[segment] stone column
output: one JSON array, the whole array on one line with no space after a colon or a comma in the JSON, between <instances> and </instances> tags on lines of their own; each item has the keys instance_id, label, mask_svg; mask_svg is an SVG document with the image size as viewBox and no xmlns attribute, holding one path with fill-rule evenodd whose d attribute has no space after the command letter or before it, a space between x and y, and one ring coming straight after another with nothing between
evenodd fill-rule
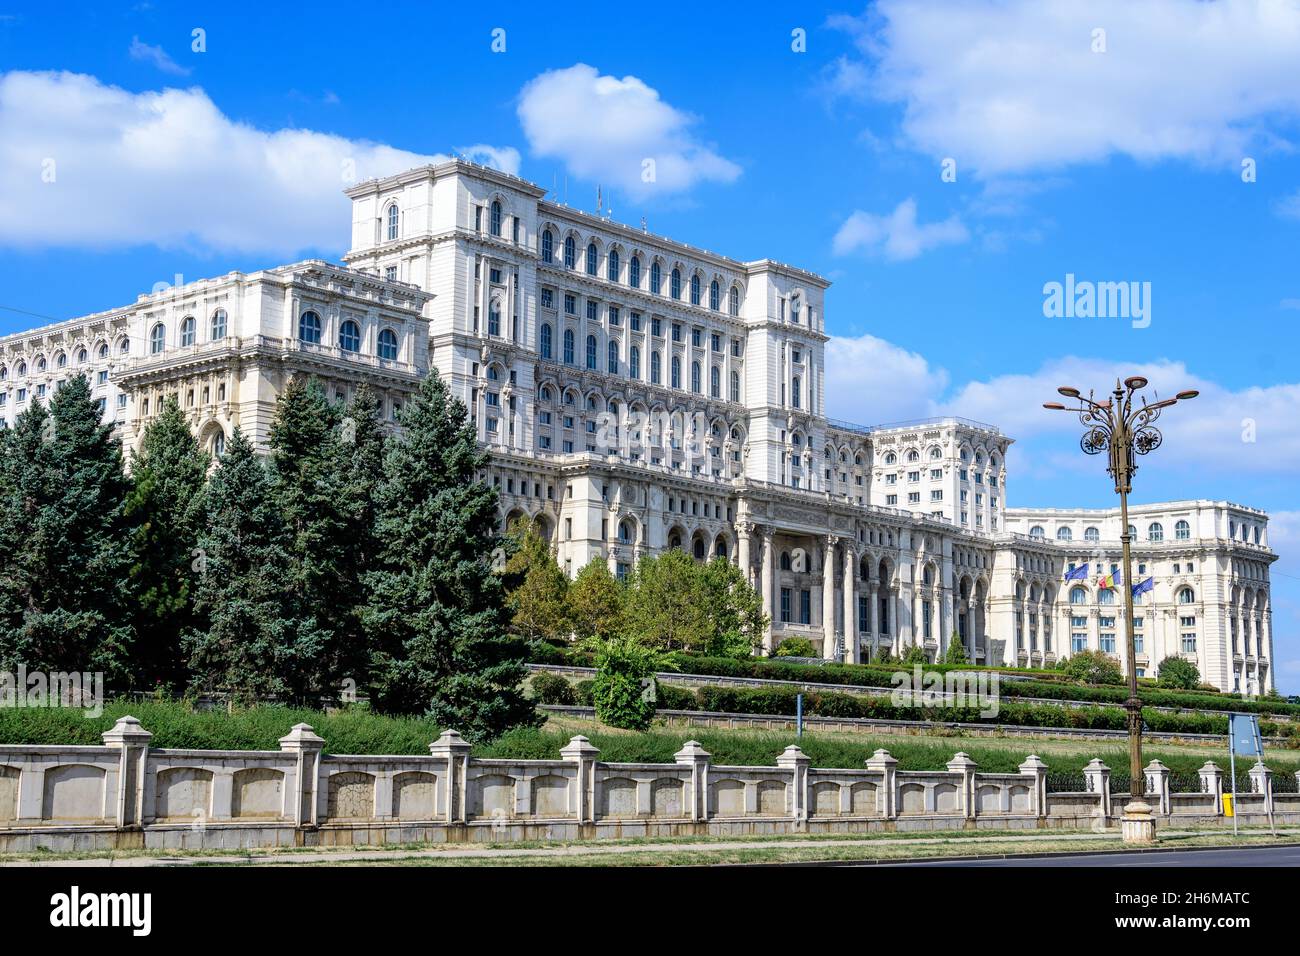
<instances>
[{"instance_id":1,"label":"stone column","mask_svg":"<svg viewBox=\"0 0 1300 956\"><path fill-rule=\"evenodd\" d=\"M823 586L822 609L823 646L822 651L824 659L832 660L836 658L835 585L835 549L837 538L833 535L828 535L824 545L822 566Z\"/></svg>"},{"instance_id":2,"label":"stone column","mask_svg":"<svg viewBox=\"0 0 1300 956\"><path fill-rule=\"evenodd\" d=\"M131 716L120 717L113 727L101 735L105 747L116 747L120 749L114 816L116 828L140 827L144 821L144 799L149 743L153 735L142 727L138 719Z\"/></svg>"},{"instance_id":3,"label":"stone column","mask_svg":"<svg viewBox=\"0 0 1300 956\"><path fill-rule=\"evenodd\" d=\"M777 759L777 766L791 772L791 798L788 808L796 831L806 830L808 815L808 768L811 761L797 745L789 745Z\"/></svg>"},{"instance_id":4,"label":"stone column","mask_svg":"<svg viewBox=\"0 0 1300 956\"><path fill-rule=\"evenodd\" d=\"M1047 812L1046 783L1047 765L1036 755L1030 754L1018 769L1021 774L1032 777L1033 806L1035 815L1041 818L1046 816Z\"/></svg>"},{"instance_id":5,"label":"stone column","mask_svg":"<svg viewBox=\"0 0 1300 956\"><path fill-rule=\"evenodd\" d=\"M293 802L290 812L296 826L303 827L315 826L318 822L318 784L320 777L320 759L325 742L307 723L294 725L289 734L278 741L282 752L294 753L296 757Z\"/></svg>"},{"instance_id":6,"label":"stone column","mask_svg":"<svg viewBox=\"0 0 1300 956\"><path fill-rule=\"evenodd\" d=\"M1171 811L1170 801L1169 768L1157 759L1153 759L1145 769L1147 793L1154 797L1155 811L1163 815L1168 815Z\"/></svg>"},{"instance_id":7,"label":"stone column","mask_svg":"<svg viewBox=\"0 0 1300 956\"><path fill-rule=\"evenodd\" d=\"M879 655L879 582L873 578L869 583L869 589L868 625L873 659Z\"/></svg>"},{"instance_id":8,"label":"stone column","mask_svg":"<svg viewBox=\"0 0 1300 956\"><path fill-rule=\"evenodd\" d=\"M572 794L573 798L572 806L579 824L593 824L595 820L595 808L597 800L594 769L599 750L592 745L587 737L578 734L560 751L562 759L575 764L575 777Z\"/></svg>"},{"instance_id":9,"label":"stone column","mask_svg":"<svg viewBox=\"0 0 1300 956\"><path fill-rule=\"evenodd\" d=\"M854 551L846 546L844 550L843 609L844 660L851 663L860 663L860 648L857 621L857 595L856 591L857 569L857 560Z\"/></svg>"},{"instance_id":10,"label":"stone column","mask_svg":"<svg viewBox=\"0 0 1300 956\"><path fill-rule=\"evenodd\" d=\"M1261 760L1254 765L1248 773L1253 793L1258 793L1264 795L1265 810L1271 816L1273 812L1273 800L1272 771Z\"/></svg>"},{"instance_id":11,"label":"stone column","mask_svg":"<svg viewBox=\"0 0 1300 956\"><path fill-rule=\"evenodd\" d=\"M737 561L746 582L753 584L751 545L751 535L754 527L747 521L741 521L736 523L737 539Z\"/></svg>"},{"instance_id":12,"label":"stone column","mask_svg":"<svg viewBox=\"0 0 1300 956\"><path fill-rule=\"evenodd\" d=\"M978 765L964 752L958 752L946 765L949 772L961 775L960 800L959 807L965 819L973 820L976 814L975 789L975 772Z\"/></svg>"},{"instance_id":13,"label":"stone column","mask_svg":"<svg viewBox=\"0 0 1300 956\"><path fill-rule=\"evenodd\" d=\"M687 796L686 816L693 822L706 822L708 818L708 799L709 771L711 755L696 741L686 741L681 750L675 754L675 763L690 767L690 778L686 786Z\"/></svg>"},{"instance_id":14,"label":"stone column","mask_svg":"<svg viewBox=\"0 0 1300 956\"><path fill-rule=\"evenodd\" d=\"M437 740L430 744L431 755L445 759L446 770L444 776L444 823L451 824L466 822L468 803L466 791L466 779L471 746L455 730L445 730Z\"/></svg>"},{"instance_id":15,"label":"stone column","mask_svg":"<svg viewBox=\"0 0 1300 956\"><path fill-rule=\"evenodd\" d=\"M1099 808L1101 816L1105 819L1109 818L1112 813L1110 782L1109 778L1110 768L1097 758L1093 758L1085 767L1083 771L1088 792L1097 794L1099 799Z\"/></svg>"},{"instance_id":16,"label":"stone column","mask_svg":"<svg viewBox=\"0 0 1300 956\"><path fill-rule=\"evenodd\" d=\"M883 776L878 799L879 803L878 808L884 819L893 819L897 816L896 801L896 771L897 759L892 757L887 750L879 749L865 762L866 769L880 772Z\"/></svg>"},{"instance_id":17,"label":"stone column","mask_svg":"<svg viewBox=\"0 0 1300 956\"><path fill-rule=\"evenodd\" d=\"M773 627L778 613L773 552L773 534L771 528L765 527L762 532L761 542L762 546L762 592L763 602L769 619L763 632L762 648L765 655L770 655L773 648Z\"/></svg>"},{"instance_id":18,"label":"stone column","mask_svg":"<svg viewBox=\"0 0 1300 956\"><path fill-rule=\"evenodd\" d=\"M1214 803L1214 815L1219 816L1223 811L1223 772L1213 761L1207 761L1198 771L1203 792L1213 797Z\"/></svg>"}]
</instances>

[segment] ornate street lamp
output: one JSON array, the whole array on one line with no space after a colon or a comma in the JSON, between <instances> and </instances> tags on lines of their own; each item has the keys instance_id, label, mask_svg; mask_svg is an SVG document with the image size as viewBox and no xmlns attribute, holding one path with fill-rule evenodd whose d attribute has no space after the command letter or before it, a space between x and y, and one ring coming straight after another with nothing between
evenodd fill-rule
<instances>
[{"instance_id":1,"label":"ornate street lamp","mask_svg":"<svg viewBox=\"0 0 1300 956\"><path fill-rule=\"evenodd\" d=\"M1126 701L1130 762L1130 798L1126 805L1122 821L1123 840L1127 843L1150 843L1155 841L1155 820L1145 799L1145 780L1141 752L1142 713L1137 684L1131 563L1131 539L1127 501L1137 467L1134 455L1144 455L1159 447L1164 438L1154 424L1165 408L1198 395L1196 390L1181 391L1174 398L1149 402L1144 395L1135 404L1136 393L1148 385L1147 378L1133 375L1117 385L1108 400L1095 401L1091 392L1086 398L1076 388L1060 387L1057 393L1079 403L1075 408L1056 402L1043 403L1046 409L1076 412L1086 430L1080 442L1083 451L1090 456L1108 452L1108 470L1121 503L1123 580L1126 620L1126 641L1129 695Z\"/></svg>"}]
</instances>

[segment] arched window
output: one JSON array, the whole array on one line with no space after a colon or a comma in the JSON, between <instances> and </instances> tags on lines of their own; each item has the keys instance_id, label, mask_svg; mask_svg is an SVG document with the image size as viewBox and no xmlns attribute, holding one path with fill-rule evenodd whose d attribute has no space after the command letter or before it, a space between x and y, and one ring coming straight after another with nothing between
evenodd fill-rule
<instances>
[{"instance_id":1,"label":"arched window","mask_svg":"<svg viewBox=\"0 0 1300 956\"><path fill-rule=\"evenodd\" d=\"M589 243L586 252L586 274L593 276L597 275L597 264L598 255L595 243Z\"/></svg>"},{"instance_id":2,"label":"arched window","mask_svg":"<svg viewBox=\"0 0 1300 956\"><path fill-rule=\"evenodd\" d=\"M619 369L619 343L615 340L610 340L607 349L607 365L609 374L617 374Z\"/></svg>"},{"instance_id":3,"label":"arched window","mask_svg":"<svg viewBox=\"0 0 1300 956\"><path fill-rule=\"evenodd\" d=\"M734 317L739 315L740 298L738 287L732 286L729 292L729 314Z\"/></svg>"},{"instance_id":4,"label":"arched window","mask_svg":"<svg viewBox=\"0 0 1300 956\"><path fill-rule=\"evenodd\" d=\"M1082 587L1074 587L1070 593L1070 603L1073 605L1082 605L1086 603L1086 590Z\"/></svg>"},{"instance_id":5,"label":"arched window","mask_svg":"<svg viewBox=\"0 0 1300 956\"><path fill-rule=\"evenodd\" d=\"M690 281L690 304L699 306L701 299L701 289L699 275L692 275Z\"/></svg>"},{"instance_id":6,"label":"arched window","mask_svg":"<svg viewBox=\"0 0 1300 956\"><path fill-rule=\"evenodd\" d=\"M629 354L629 376L635 379L640 379L640 352L638 346L631 346Z\"/></svg>"},{"instance_id":7,"label":"arched window","mask_svg":"<svg viewBox=\"0 0 1300 956\"><path fill-rule=\"evenodd\" d=\"M1058 541L1072 541L1072 529L1068 527L1062 527L1058 529L1056 537Z\"/></svg>"},{"instance_id":8,"label":"arched window","mask_svg":"<svg viewBox=\"0 0 1300 956\"><path fill-rule=\"evenodd\" d=\"M193 316L187 316L182 319L181 328L180 345L184 347L195 345L196 331L196 323Z\"/></svg>"},{"instance_id":9,"label":"arched window","mask_svg":"<svg viewBox=\"0 0 1300 956\"><path fill-rule=\"evenodd\" d=\"M211 449L214 456L219 457L224 454L225 448L225 437L223 431L216 431L211 440Z\"/></svg>"},{"instance_id":10,"label":"arched window","mask_svg":"<svg viewBox=\"0 0 1300 956\"><path fill-rule=\"evenodd\" d=\"M885 457L885 465L891 465L896 464L897 460L896 454L892 452L888 452Z\"/></svg>"},{"instance_id":11,"label":"arched window","mask_svg":"<svg viewBox=\"0 0 1300 956\"><path fill-rule=\"evenodd\" d=\"M710 393L711 397L716 399L721 397L721 370L717 365L711 367L710 378Z\"/></svg>"},{"instance_id":12,"label":"arched window","mask_svg":"<svg viewBox=\"0 0 1300 956\"><path fill-rule=\"evenodd\" d=\"M322 326L320 316L315 311L309 310L302 313L299 324L299 337L302 342L313 344L320 344L322 335Z\"/></svg>"},{"instance_id":13,"label":"arched window","mask_svg":"<svg viewBox=\"0 0 1300 956\"><path fill-rule=\"evenodd\" d=\"M674 267L670 277L670 297L676 300L680 300L681 296L681 278L680 271Z\"/></svg>"},{"instance_id":14,"label":"arched window","mask_svg":"<svg viewBox=\"0 0 1300 956\"><path fill-rule=\"evenodd\" d=\"M732 402L739 403L741 399L740 394L740 372L732 370L731 375L731 392L730 399Z\"/></svg>"},{"instance_id":15,"label":"arched window","mask_svg":"<svg viewBox=\"0 0 1300 956\"><path fill-rule=\"evenodd\" d=\"M1084 537L1085 541L1092 542L1099 541L1100 537L1099 529L1095 527L1089 527L1085 529Z\"/></svg>"},{"instance_id":16,"label":"arched window","mask_svg":"<svg viewBox=\"0 0 1300 956\"><path fill-rule=\"evenodd\" d=\"M1177 599L1179 604L1191 604L1195 602L1195 595L1193 589L1189 587L1183 587L1178 593Z\"/></svg>"},{"instance_id":17,"label":"arched window","mask_svg":"<svg viewBox=\"0 0 1300 956\"><path fill-rule=\"evenodd\" d=\"M1176 540L1190 540L1190 526L1188 522L1184 520L1179 520L1175 526L1175 536Z\"/></svg>"},{"instance_id":18,"label":"arched window","mask_svg":"<svg viewBox=\"0 0 1300 956\"><path fill-rule=\"evenodd\" d=\"M129 353L130 347L130 339L125 337L119 341L119 354L125 354Z\"/></svg>"},{"instance_id":19,"label":"arched window","mask_svg":"<svg viewBox=\"0 0 1300 956\"><path fill-rule=\"evenodd\" d=\"M565 329L563 339L563 361L567 364L575 364L575 337L572 329Z\"/></svg>"},{"instance_id":20,"label":"arched window","mask_svg":"<svg viewBox=\"0 0 1300 956\"><path fill-rule=\"evenodd\" d=\"M629 285L635 288L639 288L641 276L641 268L639 258L634 255L629 261L629 266L628 281Z\"/></svg>"},{"instance_id":21,"label":"arched window","mask_svg":"<svg viewBox=\"0 0 1300 956\"><path fill-rule=\"evenodd\" d=\"M565 237L564 246L564 266L571 269L576 268L576 244L573 236Z\"/></svg>"},{"instance_id":22,"label":"arched window","mask_svg":"<svg viewBox=\"0 0 1300 956\"><path fill-rule=\"evenodd\" d=\"M681 389L681 365L679 357L674 356L671 361L671 375L670 384L672 388Z\"/></svg>"},{"instance_id":23,"label":"arched window","mask_svg":"<svg viewBox=\"0 0 1300 956\"><path fill-rule=\"evenodd\" d=\"M1041 539L1045 538L1045 529L1041 526L1035 526L1031 528L1030 533L1031 538Z\"/></svg>"},{"instance_id":24,"label":"arched window","mask_svg":"<svg viewBox=\"0 0 1300 956\"><path fill-rule=\"evenodd\" d=\"M619 523L618 535L620 544L629 544L633 543L634 537L634 527L631 519L625 519Z\"/></svg>"},{"instance_id":25,"label":"arched window","mask_svg":"<svg viewBox=\"0 0 1300 956\"><path fill-rule=\"evenodd\" d=\"M385 360L396 360L398 356L398 341L396 333L391 329L385 328L379 333L378 340L378 348L379 358Z\"/></svg>"},{"instance_id":26,"label":"arched window","mask_svg":"<svg viewBox=\"0 0 1300 956\"><path fill-rule=\"evenodd\" d=\"M597 366L597 343L595 335L588 335L586 339L586 368L594 370Z\"/></svg>"},{"instance_id":27,"label":"arched window","mask_svg":"<svg viewBox=\"0 0 1300 956\"><path fill-rule=\"evenodd\" d=\"M165 344L165 328L162 323L158 323L152 329L150 335L150 354L158 354L163 351Z\"/></svg>"},{"instance_id":28,"label":"arched window","mask_svg":"<svg viewBox=\"0 0 1300 956\"><path fill-rule=\"evenodd\" d=\"M500 237L502 234L502 207L499 201L495 200L491 203L490 212L490 231L493 236Z\"/></svg>"},{"instance_id":29,"label":"arched window","mask_svg":"<svg viewBox=\"0 0 1300 956\"><path fill-rule=\"evenodd\" d=\"M77 358L78 364L84 364L88 358L88 352L84 347L79 350Z\"/></svg>"},{"instance_id":30,"label":"arched window","mask_svg":"<svg viewBox=\"0 0 1300 956\"><path fill-rule=\"evenodd\" d=\"M930 458L933 460L937 460L941 458L942 452L940 448L936 446L930 449Z\"/></svg>"},{"instance_id":31,"label":"arched window","mask_svg":"<svg viewBox=\"0 0 1300 956\"><path fill-rule=\"evenodd\" d=\"M1148 541L1157 542L1163 541L1163 526L1158 522L1152 522L1148 528Z\"/></svg>"},{"instance_id":32,"label":"arched window","mask_svg":"<svg viewBox=\"0 0 1300 956\"><path fill-rule=\"evenodd\" d=\"M541 239L541 254L543 262L548 264L553 262L553 233L548 229L543 231Z\"/></svg>"},{"instance_id":33,"label":"arched window","mask_svg":"<svg viewBox=\"0 0 1300 956\"><path fill-rule=\"evenodd\" d=\"M702 384L701 379L701 364L697 361L692 363L691 370L691 391L697 393L701 391Z\"/></svg>"},{"instance_id":34,"label":"arched window","mask_svg":"<svg viewBox=\"0 0 1300 956\"><path fill-rule=\"evenodd\" d=\"M801 380L799 376L793 376L791 383L791 406L796 409L801 407Z\"/></svg>"},{"instance_id":35,"label":"arched window","mask_svg":"<svg viewBox=\"0 0 1300 956\"><path fill-rule=\"evenodd\" d=\"M720 310L720 288L718 282L715 280L711 282L709 296L709 307L714 311Z\"/></svg>"},{"instance_id":36,"label":"arched window","mask_svg":"<svg viewBox=\"0 0 1300 956\"><path fill-rule=\"evenodd\" d=\"M387 209L387 220L386 237L389 241L399 239L399 209L397 203L391 203Z\"/></svg>"},{"instance_id":37,"label":"arched window","mask_svg":"<svg viewBox=\"0 0 1300 956\"><path fill-rule=\"evenodd\" d=\"M661 272L661 268L659 262L653 262L650 271L650 291L656 295L661 294L662 279Z\"/></svg>"},{"instance_id":38,"label":"arched window","mask_svg":"<svg viewBox=\"0 0 1300 956\"><path fill-rule=\"evenodd\" d=\"M650 369L651 375L651 383L655 385L661 384L661 359L660 352L652 352Z\"/></svg>"},{"instance_id":39,"label":"arched window","mask_svg":"<svg viewBox=\"0 0 1300 956\"><path fill-rule=\"evenodd\" d=\"M345 320L339 328L338 345L342 350L355 353L360 351L360 330L358 324L352 320Z\"/></svg>"},{"instance_id":40,"label":"arched window","mask_svg":"<svg viewBox=\"0 0 1300 956\"><path fill-rule=\"evenodd\" d=\"M218 340L226 337L227 331L228 318L225 310L221 309L217 309L212 315L210 323L210 340Z\"/></svg>"},{"instance_id":41,"label":"arched window","mask_svg":"<svg viewBox=\"0 0 1300 956\"><path fill-rule=\"evenodd\" d=\"M552 358L553 338L552 328L549 323L543 323L540 329L540 349L542 358L548 360Z\"/></svg>"},{"instance_id":42,"label":"arched window","mask_svg":"<svg viewBox=\"0 0 1300 956\"><path fill-rule=\"evenodd\" d=\"M617 249L611 249L607 258L607 279L612 282L617 282L619 278L620 266L620 255Z\"/></svg>"},{"instance_id":43,"label":"arched window","mask_svg":"<svg viewBox=\"0 0 1300 956\"><path fill-rule=\"evenodd\" d=\"M1131 540L1137 540L1137 534L1136 527L1132 525L1128 525L1128 534Z\"/></svg>"},{"instance_id":44,"label":"arched window","mask_svg":"<svg viewBox=\"0 0 1300 956\"><path fill-rule=\"evenodd\" d=\"M792 566L789 552L783 551L780 556L780 569L783 571L790 571Z\"/></svg>"},{"instance_id":45,"label":"arched window","mask_svg":"<svg viewBox=\"0 0 1300 956\"><path fill-rule=\"evenodd\" d=\"M98 357L101 359L105 359L109 357L109 347L107 343L101 343L98 349Z\"/></svg>"},{"instance_id":46,"label":"arched window","mask_svg":"<svg viewBox=\"0 0 1300 956\"><path fill-rule=\"evenodd\" d=\"M915 463L920 460L920 456L918 452L914 449L907 452L907 461L910 463Z\"/></svg>"},{"instance_id":47,"label":"arched window","mask_svg":"<svg viewBox=\"0 0 1300 956\"><path fill-rule=\"evenodd\" d=\"M1103 589L1098 592L1098 604L1107 606L1116 604L1116 598L1115 589Z\"/></svg>"}]
</instances>

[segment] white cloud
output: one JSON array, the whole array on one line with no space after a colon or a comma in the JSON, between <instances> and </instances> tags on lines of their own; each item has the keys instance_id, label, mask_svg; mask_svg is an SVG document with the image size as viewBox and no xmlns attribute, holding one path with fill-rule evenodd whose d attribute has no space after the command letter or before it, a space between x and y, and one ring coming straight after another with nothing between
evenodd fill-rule
<instances>
[{"instance_id":1,"label":"white cloud","mask_svg":"<svg viewBox=\"0 0 1300 956\"><path fill-rule=\"evenodd\" d=\"M145 43L135 36L128 51L131 58L138 61L151 63L160 71L174 75L189 75L190 69L182 66L175 62L167 52L160 46Z\"/></svg>"},{"instance_id":2,"label":"white cloud","mask_svg":"<svg viewBox=\"0 0 1300 956\"><path fill-rule=\"evenodd\" d=\"M531 149L537 156L561 160L574 176L620 188L633 198L682 192L704 181L733 182L741 173L740 167L697 139L691 131L695 118L663 101L657 91L635 76L617 77L602 75L594 68L581 63L568 68L544 72L527 83L521 91L516 111ZM647 159L653 161L653 182L646 182Z\"/></svg>"},{"instance_id":3,"label":"white cloud","mask_svg":"<svg viewBox=\"0 0 1300 956\"><path fill-rule=\"evenodd\" d=\"M287 256L301 251L342 246L347 242L348 201L341 191L352 182L447 158L418 154L381 144L304 129L260 130L227 117L200 88L132 93L103 83L88 74L14 72L0 75L0 244L27 247L55 246L114 247L147 244L208 250L245 251ZM515 150L480 145L462 152L516 173L520 156Z\"/></svg>"},{"instance_id":4,"label":"white cloud","mask_svg":"<svg viewBox=\"0 0 1300 956\"><path fill-rule=\"evenodd\" d=\"M930 416L936 412L936 399L946 391L949 379L945 370L933 368L924 357L868 334L856 338L832 337L826 344L826 391L829 417L866 425Z\"/></svg>"},{"instance_id":5,"label":"white cloud","mask_svg":"<svg viewBox=\"0 0 1300 956\"><path fill-rule=\"evenodd\" d=\"M935 247L968 241L969 233L956 215L940 222L921 224L917 222L917 209L915 200L911 198L902 201L889 215L876 215L859 210L852 213L839 228L833 240L833 251L840 256L863 250L869 255L881 255L889 261L898 261L912 259Z\"/></svg>"},{"instance_id":6,"label":"white cloud","mask_svg":"<svg viewBox=\"0 0 1300 956\"><path fill-rule=\"evenodd\" d=\"M1044 170L1123 154L1143 162L1173 159L1233 167L1254 148L1286 147L1269 125L1292 126L1300 116L1300 78L1293 67L1300 57L1300 8L1289 2L1170 0L1096 0L1090 3L1044 3L1039 0L935 0L922 4L883 0L861 17L833 17L828 24L850 33L862 53L864 69L837 68L834 79L852 92L903 105L902 131L914 146L935 157L955 156L961 167L982 175ZM1105 30L1105 52L1093 52L1095 28Z\"/></svg>"}]
</instances>

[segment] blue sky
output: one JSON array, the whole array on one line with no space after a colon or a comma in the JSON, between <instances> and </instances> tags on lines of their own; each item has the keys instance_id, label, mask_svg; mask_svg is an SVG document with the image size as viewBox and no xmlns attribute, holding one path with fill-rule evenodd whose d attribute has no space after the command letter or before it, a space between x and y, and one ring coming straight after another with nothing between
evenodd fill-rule
<instances>
[{"instance_id":1,"label":"blue sky","mask_svg":"<svg viewBox=\"0 0 1300 956\"><path fill-rule=\"evenodd\" d=\"M997 423L1016 439L1007 498L1014 505L1105 506L1113 497L1099 461L1081 457L1071 422L1037 408L1061 382L1105 388L1117 372L1142 371L1164 392L1197 386L1203 397L1169 413L1166 446L1142 462L1135 498L1221 497L1270 510L1279 684L1300 693L1300 503L1300 376L1292 366L1300 299L1294 252L1300 231L1300 11L1292 3L1178 2L1068 4L955 2L806 5L551 5L483 12L422 4L314 5L310 16L265 5L0 3L0 307L0 333L80 314L123 304L178 274L188 279L344 252L349 223L339 159L352 160L361 178L458 151L506 167L591 210L600 184L615 218L734 256L790 261L833 279L827 303L830 414L866 424L945 412ZM1083 280L1151 283L1151 324L1138 329L1126 318L1045 318L1043 286L1070 273ZM657 182L640 181L640 157L658 157ZM1254 421L1255 441L1242 441L1243 420ZM955 163L955 182L941 177L945 159ZM41 181L45 161L54 160L54 182Z\"/></svg>"}]
</instances>

